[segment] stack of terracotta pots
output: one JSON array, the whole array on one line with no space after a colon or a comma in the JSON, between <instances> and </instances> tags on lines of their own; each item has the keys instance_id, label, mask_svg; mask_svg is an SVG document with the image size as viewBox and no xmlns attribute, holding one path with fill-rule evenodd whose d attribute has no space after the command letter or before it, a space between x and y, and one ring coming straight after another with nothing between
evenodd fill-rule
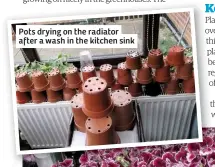
<instances>
[{"instance_id":1,"label":"stack of terracotta pots","mask_svg":"<svg viewBox=\"0 0 215 167\"><path fill-rule=\"evenodd\" d=\"M114 105L110 97L110 95L108 89L108 85L105 79L97 77L91 77L86 80L82 86L83 92L83 110L84 114L88 117L85 124L86 134L86 145L96 145L115 144L120 143L120 140L116 132L115 133L115 128L113 124L112 116L113 108L114 110Z\"/></svg>"},{"instance_id":2,"label":"stack of terracotta pots","mask_svg":"<svg viewBox=\"0 0 215 167\"><path fill-rule=\"evenodd\" d=\"M66 76L64 80L64 78L58 69L55 68L46 75L46 74L41 71L37 70L32 72L31 76L27 73L23 72L16 75L17 90L17 103L21 103L23 104L29 102L29 100L26 101L24 94L28 94L28 97L30 92L30 98L33 103L40 103L48 101L48 102L52 102L52 103L64 100L66 101L70 101L72 97L76 94L76 89L80 88L82 83L80 76L76 67L71 67L66 70Z\"/></svg>"},{"instance_id":3,"label":"stack of terracotta pots","mask_svg":"<svg viewBox=\"0 0 215 167\"><path fill-rule=\"evenodd\" d=\"M118 131L122 131L129 130L133 129L133 128L135 124L135 113L133 107L132 101L132 97L130 93L124 90L116 90L111 93L111 97L114 104L114 109L113 116L115 120L115 129Z\"/></svg>"}]
</instances>

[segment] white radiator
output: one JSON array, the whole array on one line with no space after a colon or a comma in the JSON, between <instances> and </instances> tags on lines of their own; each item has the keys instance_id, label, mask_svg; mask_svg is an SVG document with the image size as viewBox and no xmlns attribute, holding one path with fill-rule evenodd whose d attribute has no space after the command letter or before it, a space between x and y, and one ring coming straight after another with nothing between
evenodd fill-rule
<instances>
[{"instance_id":1,"label":"white radiator","mask_svg":"<svg viewBox=\"0 0 215 167\"><path fill-rule=\"evenodd\" d=\"M196 101L195 94L179 94L177 95L162 95L154 97L143 96L136 98L136 102L137 102L140 110L141 120L143 128L143 135L144 141L157 141L168 140L187 139L189 136L193 111Z\"/></svg>"},{"instance_id":2,"label":"white radiator","mask_svg":"<svg viewBox=\"0 0 215 167\"><path fill-rule=\"evenodd\" d=\"M48 102L39 104L35 104L31 103L18 105L17 109L18 115L19 128L22 133L29 144L32 148L50 148L65 147L69 145L70 131L70 127L72 120L72 112L71 105L70 103L65 101L65 102L50 103Z\"/></svg>"}]
</instances>

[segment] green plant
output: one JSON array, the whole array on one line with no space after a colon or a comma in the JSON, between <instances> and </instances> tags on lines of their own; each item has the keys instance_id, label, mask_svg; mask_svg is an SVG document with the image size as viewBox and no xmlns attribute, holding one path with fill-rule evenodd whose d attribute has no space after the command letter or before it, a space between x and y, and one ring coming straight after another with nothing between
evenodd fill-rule
<instances>
[{"instance_id":1,"label":"green plant","mask_svg":"<svg viewBox=\"0 0 215 167\"><path fill-rule=\"evenodd\" d=\"M73 64L69 64L67 61L68 57L67 55L59 54L57 58L55 59L50 59L49 61L45 62L40 62L36 61L28 63L22 66L16 65L15 68L15 73L20 73L24 72L31 73L34 71L41 71L47 74L48 73L53 69L55 68L59 69L62 74L64 74L68 67L74 66Z\"/></svg>"},{"instance_id":2,"label":"green plant","mask_svg":"<svg viewBox=\"0 0 215 167\"><path fill-rule=\"evenodd\" d=\"M188 57L192 57L193 53L192 52L192 47L188 47L190 48L186 48L184 52L185 56Z\"/></svg>"}]
</instances>

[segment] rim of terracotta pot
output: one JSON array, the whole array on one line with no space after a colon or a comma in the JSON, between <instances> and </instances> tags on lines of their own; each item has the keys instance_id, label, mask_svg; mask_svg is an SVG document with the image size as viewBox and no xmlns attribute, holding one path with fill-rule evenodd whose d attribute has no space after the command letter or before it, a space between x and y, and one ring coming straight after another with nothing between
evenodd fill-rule
<instances>
[{"instance_id":1,"label":"rim of terracotta pot","mask_svg":"<svg viewBox=\"0 0 215 167\"><path fill-rule=\"evenodd\" d=\"M25 88L22 88L18 86L19 91L22 92L30 92L34 87L34 85L32 81L31 80L31 85ZM19 79L26 76L27 74L27 78L28 76L30 80L30 77L28 73L27 72L24 72L16 74L16 79Z\"/></svg>"},{"instance_id":2,"label":"rim of terracotta pot","mask_svg":"<svg viewBox=\"0 0 215 167\"><path fill-rule=\"evenodd\" d=\"M86 131L85 127L83 127L79 125L75 122L75 119L74 121L75 125L78 131L85 133Z\"/></svg>"},{"instance_id":3,"label":"rim of terracotta pot","mask_svg":"<svg viewBox=\"0 0 215 167\"><path fill-rule=\"evenodd\" d=\"M136 117L134 113L134 116L131 122L126 125L122 126L115 126L115 130L118 131L132 130L134 128L135 124Z\"/></svg>"},{"instance_id":4,"label":"rim of terracotta pot","mask_svg":"<svg viewBox=\"0 0 215 167\"><path fill-rule=\"evenodd\" d=\"M132 75L130 69L127 68L125 62L122 62L117 65L117 82L124 86L126 86L130 85L133 81ZM121 73L119 71L121 70L127 72L128 72L128 76L127 74L125 78L129 79L128 80L125 84L124 79L122 82L122 76L121 78L118 74Z\"/></svg>"},{"instance_id":5,"label":"rim of terracotta pot","mask_svg":"<svg viewBox=\"0 0 215 167\"><path fill-rule=\"evenodd\" d=\"M104 110L100 112L93 112L88 110L84 107L84 103L83 106L83 108L82 108L85 115L89 116L87 117L96 118L101 118L106 116L113 111L114 107L114 105L112 101L111 102L111 103L109 107Z\"/></svg>"},{"instance_id":6,"label":"rim of terracotta pot","mask_svg":"<svg viewBox=\"0 0 215 167\"><path fill-rule=\"evenodd\" d=\"M31 99L27 92L20 92L18 89L16 92L16 102L19 104L23 104L31 102ZM22 93L24 93L26 97L26 99L24 100L19 100L17 97L17 92ZM28 97L28 101L27 99Z\"/></svg>"},{"instance_id":7,"label":"rim of terracotta pot","mask_svg":"<svg viewBox=\"0 0 215 167\"><path fill-rule=\"evenodd\" d=\"M163 60L163 54L161 50L159 49L151 49L148 54L149 56L148 57L147 63L148 67L154 68L156 68L154 69L159 68L163 66L163 61L158 63L161 63L158 65L149 63L149 61L148 61L150 58L151 57L162 57Z\"/></svg>"}]
</instances>

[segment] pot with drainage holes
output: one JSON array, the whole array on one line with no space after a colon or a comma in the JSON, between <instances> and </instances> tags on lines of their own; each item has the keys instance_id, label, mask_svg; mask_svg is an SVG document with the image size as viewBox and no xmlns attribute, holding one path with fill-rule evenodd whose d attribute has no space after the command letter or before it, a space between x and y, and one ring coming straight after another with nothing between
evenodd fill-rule
<instances>
[{"instance_id":1,"label":"pot with drainage holes","mask_svg":"<svg viewBox=\"0 0 215 167\"><path fill-rule=\"evenodd\" d=\"M56 69L54 69L50 72L48 73L48 77L50 84L50 89L54 91L58 91L63 89L66 85L66 83L64 79L59 70L55 68Z\"/></svg>"},{"instance_id":2,"label":"pot with drainage holes","mask_svg":"<svg viewBox=\"0 0 215 167\"><path fill-rule=\"evenodd\" d=\"M42 71L34 71L32 74L32 83L33 81L35 91L40 92L47 90L49 86L49 82L45 75Z\"/></svg>"},{"instance_id":3,"label":"pot with drainage holes","mask_svg":"<svg viewBox=\"0 0 215 167\"><path fill-rule=\"evenodd\" d=\"M29 73L24 72L16 74L16 81L20 92L30 92L33 88L34 86L29 75L27 74Z\"/></svg>"},{"instance_id":4,"label":"pot with drainage holes","mask_svg":"<svg viewBox=\"0 0 215 167\"><path fill-rule=\"evenodd\" d=\"M82 132L85 132L85 123L87 119L87 117L84 113L82 109L83 103L83 93L79 93L75 95L71 100L72 107L72 111L74 116L74 121L77 129Z\"/></svg>"},{"instance_id":5,"label":"pot with drainage holes","mask_svg":"<svg viewBox=\"0 0 215 167\"><path fill-rule=\"evenodd\" d=\"M63 99L62 92L63 91L54 91L50 88L48 88L46 92L47 94L47 98L48 102L54 103L55 102L61 101Z\"/></svg>"},{"instance_id":6,"label":"pot with drainage holes","mask_svg":"<svg viewBox=\"0 0 215 167\"><path fill-rule=\"evenodd\" d=\"M175 94L179 93L180 90L178 78L177 80L175 73L173 74L171 74L171 80L167 83L165 84L164 88L164 92L167 94Z\"/></svg>"},{"instance_id":7,"label":"pot with drainage holes","mask_svg":"<svg viewBox=\"0 0 215 167\"><path fill-rule=\"evenodd\" d=\"M170 67L166 60L164 60L164 66L160 68L156 69L155 74L155 79L157 82L164 83L168 82L170 79Z\"/></svg>"},{"instance_id":8,"label":"pot with drainage holes","mask_svg":"<svg viewBox=\"0 0 215 167\"><path fill-rule=\"evenodd\" d=\"M163 66L163 54L160 49L153 49L149 51L148 56L148 66L155 69L160 68Z\"/></svg>"},{"instance_id":9,"label":"pot with drainage holes","mask_svg":"<svg viewBox=\"0 0 215 167\"><path fill-rule=\"evenodd\" d=\"M115 90L117 91L113 91L111 95L112 100L114 103L114 112L115 125L115 129L118 131L122 131L129 130L133 129L133 128L135 124L135 113L133 107L132 101L132 97L130 93L126 91L120 90Z\"/></svg>"},{"instance_id":10,"label":"pot with drainage holes","mask_svg":"<svg viewBox=\"0 0 215 167\"><path fill-rule=\"evenodd\" d=\"M89 117L94 118L100 118L106 116L113 111L113 104L110 97L109 90L108 90L106 81L104 79L97 77L91 77L85 81L82 88L83 90L83 102L84 100L83 109L84 113Z\"/></svg>"},{"instance_id":11,"label":"pot with drainage holes","mask_svg":"<svg viewBox=\"0 0 215 167\"><path fill-rule=\"evenodd\" d=\"M125 86L126 86L130 85L133 81L132 74L131 75L131 70L127 69L125 63L126 62L123 62L118 64L117 73L117 82L122 85Z\"/></svg>"},{"instance_id":12,"label":"pot with drainage holes","mask_svg":"<svg viewBox=\"0 0 215 167\"><path fill-rule=\"evenodd\" d=\"M175 69L177 69L177 78L181 79L186 80L192 77L193 65L193 61L191 57L186 57L184 58L185 64L181 66L179 66Z\"/></svg>"},{"instance_id":13,"label":"pot with drainage holes","mask_svg":"<svg viewBox=\"0 0 215 167\"><path fill-rule=\"evenodd\" d=\"M85 81L89 78L92 77L96 77L96 73L95 66L91 65L86 65L88 66L84 66L81 70L83 79L83 81Z\"/></svg>"},{"instance_id":14,"label":"pot with drainage holes","mask_svg":"<svg viewBox=\"0 0 215 167\"><path fill-rule=\"evenodd\" d=\"M140 69L142 65L141 61L141 57L139 53L136 51L130 51L127 53L126 60L126 67L131 70L133 70Z\"/></svg>"},{"instance_id":15,"label":"pot with drainage holes","mask_svg":"<svg viewBox=\"0 0 215 167\"><path fill-rule=\"evenodd\" d=\"M184 48L180 46L174 46L170 48L167 55L167 60L169 65L174 66L179 66L184 65Z\"/></svg>"},{"instance_id":16,"label":"pot with drainage holes","mask_svg":"<svg viewBox=\"0 0 215 167\"><path fill-rule=\"evenodd\" d=\"M112 91L120 89L123 90L125 89L123 85L119 84L117 81L112 85L111 89Z\"/></svg>"},{"instance_id":17,"label":"pot with drainage holes","mask_svg":"<svg viewBox=\"0 0 215 167\"><path fill-rule=\"evenodd\" d=\"M108 64L104 64L100 66L100 77L104 79L105 79L105 80L107 83L108 87L110 87L114 84L115 80L114 74L113 71L112 65Z\"/></svg>"},{"instance_id":18,"label":"pot with drainage holes","mask_svg":"<svg viewBox=\"0 0 215 167\"><path fill-rule=\"evenodd\" d=\"M34 89L32 89L31 92L32 102L37 104L40 103L48 101L47 100L46 93L44 92L39 92Z\"/></svg>"},{"instance_id":19,"label":"pot with drainage holes","mask_svg":"<svg viewBox=\"0 0 215 167\"><path fill-rule=\"evenodd\" d=\"M71 67L66 70L66 71L67 87L72 89L76 89L80 87L82 83L78 70L76 67Z\"/></svg>"},{"instance_id":20,"label":"pot with drainage holes","mask_svg":"<svg viewBox=\"0 0 215 167\"><path fill-rule=\"evenodd\" d=\"M72 88L65 87L63 90L63 100L68 101L70 101L75 94L76 94L76 90L74 89L70 89Z\"/></svg>"},{"instance_id":21,"label":"pot with drainage holes","mask_svg":"<svg viewBox=\"0 0 215 167\"><path fill-rule=\"evenodd\" d=\"M152 82L152 71L150 67L148 67L147 62L143 62L142 68L137 70L137 82L141 84L148 84Z\"/></svg>"},{"instance_id":22,"label":"pot with drainage holes","mask_svg":"<svg viewBox=\"0 0 215 167\"><path fill-rule=\"evenodd\" d=\"M97 119L89 118L87 119L85 124L86 130L86 144L87 146L98 145L114 144L118 144L120 143L120 139L116 132L115 132L114 128L112 124L112 120L110 116L108 116L101 118Z\"/></svg>"}]
</instances>

